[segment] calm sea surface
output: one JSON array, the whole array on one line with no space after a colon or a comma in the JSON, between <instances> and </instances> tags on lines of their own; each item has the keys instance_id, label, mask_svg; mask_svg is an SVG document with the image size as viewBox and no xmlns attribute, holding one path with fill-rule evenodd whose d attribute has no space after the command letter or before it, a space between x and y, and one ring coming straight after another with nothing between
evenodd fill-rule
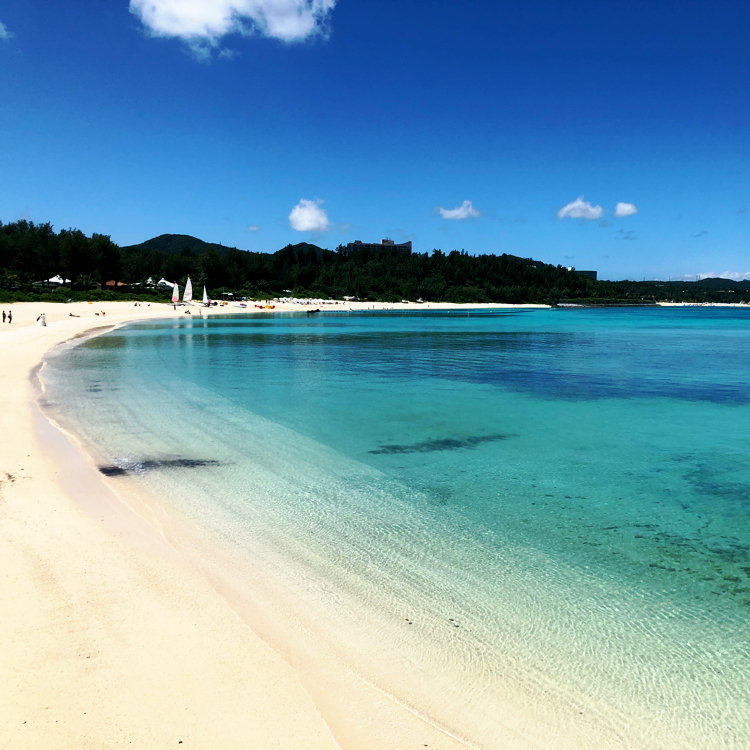
<instances>
[{"instance_id":1,"label":"calm sea surface","mask_svg":"<svg viewBox=\"0 0 750 750\"><path fill-rule=\"evenodd\" d=\"M298 595L337 612L343 626L377 642L384 658L409 665L404 689L413 697L425 681L441 689L415 706L483 746L492 747L493 720L526 738L542 732L542 747L750 748L750 309L644 308L472 312L190 317L132 325L51 355L44 373L52 414L86 441L105 473L126 473L250 556L266 554L295 572Z\"/></svg>"}]
</instances>

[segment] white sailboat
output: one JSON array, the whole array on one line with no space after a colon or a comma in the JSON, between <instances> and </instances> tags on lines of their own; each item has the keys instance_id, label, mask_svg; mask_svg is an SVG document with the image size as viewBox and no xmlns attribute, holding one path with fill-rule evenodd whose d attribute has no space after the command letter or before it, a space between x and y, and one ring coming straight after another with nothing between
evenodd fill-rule
<instances>
[{"instance_id":1,"label":"white sailboat","mask_svg":"<svg viewBox=\"0 0 750 750\"><path fill-rule=\"evenodd\" d=\"M173 283L172 303L176 304L179 300L179 288L177 282Z\"/></svg>"},{"instance_id":2,"label":"white sailboat","mask_svg":"<svg viewBox=\"0 0 750 750\"><path fill-rule=\"evenodd\" d=\"M189 276L188 275L185 287L183 297L183 302L188 303L192 301L192 284Z\"/></svg>"},{"instance_id":3,"label":"white sailboat","mask_svg":"<svg viewBox=\"0 0 750 750\"><path fill-rule=\"evenodd\" d=\"M208 298L206 289L205 284L203 288L203 293L202 302L204 306L208 306Z\"/></svg>"}]
</instances>

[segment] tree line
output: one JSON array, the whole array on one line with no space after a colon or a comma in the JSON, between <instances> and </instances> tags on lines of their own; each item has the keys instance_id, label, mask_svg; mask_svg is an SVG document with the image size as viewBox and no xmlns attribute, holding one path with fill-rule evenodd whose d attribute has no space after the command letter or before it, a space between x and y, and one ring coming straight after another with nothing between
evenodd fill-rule
<instances>
[{"instance_id":1,"label":"tree line","mask_svg":"<svg viewBox=\"0 0 750 750\"><path fill-rule=\"evenodd\" d=\"M113 294L160 294L146 287L147 279L183 282L189 274L197 287L205 285L213 297L225 290L255 299L289 295L340 298L352 295L364 300L398 301L402 299L456 302L555 303L565 302L614 303L643 303L665 298L677 301L738 301L750 299L750 283L709 285L681 282L596 281L566 268L506 254L471 254L463 250L410 253L397 248L340 246L331 251L306 243L287 246L274 253L251 252L209 244L193 238L168 235L122 249L105 234L86 235L78 229L64 229L56 233L51 225L22 220L0 225L0 288L4 295L46 295L46 280L58 274L67 281L63 294L81 296L113 286Z\"/></svg>"}]
</instances>

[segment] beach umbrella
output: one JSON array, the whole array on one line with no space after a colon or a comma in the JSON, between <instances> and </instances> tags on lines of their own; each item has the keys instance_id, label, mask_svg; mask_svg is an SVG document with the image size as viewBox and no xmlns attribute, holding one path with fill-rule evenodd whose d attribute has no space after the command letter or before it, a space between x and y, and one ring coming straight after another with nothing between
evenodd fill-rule
<instances>
[{"instance_id":1,"label":"beach umbrella","mask_svg":"<svg viewBox=\"0 0 750 750\"><path fill-rule=\"evenodd\" d=\"M173 283L172 303L177 303L179 300L179 288L177 283Z\"/></svg>"}]
</instances>

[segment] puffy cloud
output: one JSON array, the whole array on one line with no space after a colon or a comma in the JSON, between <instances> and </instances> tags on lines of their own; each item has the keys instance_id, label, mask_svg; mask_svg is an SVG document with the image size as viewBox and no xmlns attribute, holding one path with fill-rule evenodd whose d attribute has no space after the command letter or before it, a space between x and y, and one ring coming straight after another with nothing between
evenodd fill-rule
<instances>
[{"instance_id":1,"label":"puffy cloud","mask_svg":"<svg viewBox=\"0 0 750 750\"><path fill-rule=\"evenodd\" d=\"M6 40L10 39L13 35L6 27L1 21L0 24L0 40Z\"/></svg>"},{"instance_id":2,"label":"puffy cloud","mask_svg":"<svg viewBox=\"0 0 750 750\"><path fill-rule=\"evenodd\" d=\"M558 219L572 218L574 219L579 218L589 220L599 219L603 214L603 210L601 206L592 206L590 202L584 201L583 196L579 196L577 199L564 206L558 210L557 215Z\"/></svg>"},{"instance_id":3,"label":"puffy cloud","mask_svg":"<svg viewBox=\"0 0 750 750\"><path fill-rule=\"evenodd\" d=\"M464 200L459 207L453 209L437 208L442 218L450 220L464 220L470 218L475 218L480 215L479 211L474 208L470 200Z\"/></svg>"},{"instance_id":4,"label":"puffy cloud","mask_svg":"<svg viewBox=\"0 0 750 750\"><path fill-rule=\"evenodd\" d=\"M624 202L618 202L615 207L615 217L624 217L636 214L638 210L635 204Z\"/></svg>"},{"instance_id":5,"label":"puffy cloud","mask_svg":"<svg viewBox=\"0 0 750 750\"><path fill-rule=\"evenodd\" d=\"M130 0L129 10L138 17L151 34L157 36L182 38L197 53L209 51L217 45L219 39L230 33L254 33L288 42L300 41L324 31L328 17L337 0Z\"/></svg>"},{"instance_id":6,"label":"puffy cloud","mask_svg":"<svg viewBox=\"0 0 750 750\"><path fill-rule=\"evenodd\" d=\"M299 202L291 211L288 218L290 226L296 231L303 232L321 232L328 231L332 225L326 213L320 206L320 202L302 198Z\"/></svg>"}]
</instances>

